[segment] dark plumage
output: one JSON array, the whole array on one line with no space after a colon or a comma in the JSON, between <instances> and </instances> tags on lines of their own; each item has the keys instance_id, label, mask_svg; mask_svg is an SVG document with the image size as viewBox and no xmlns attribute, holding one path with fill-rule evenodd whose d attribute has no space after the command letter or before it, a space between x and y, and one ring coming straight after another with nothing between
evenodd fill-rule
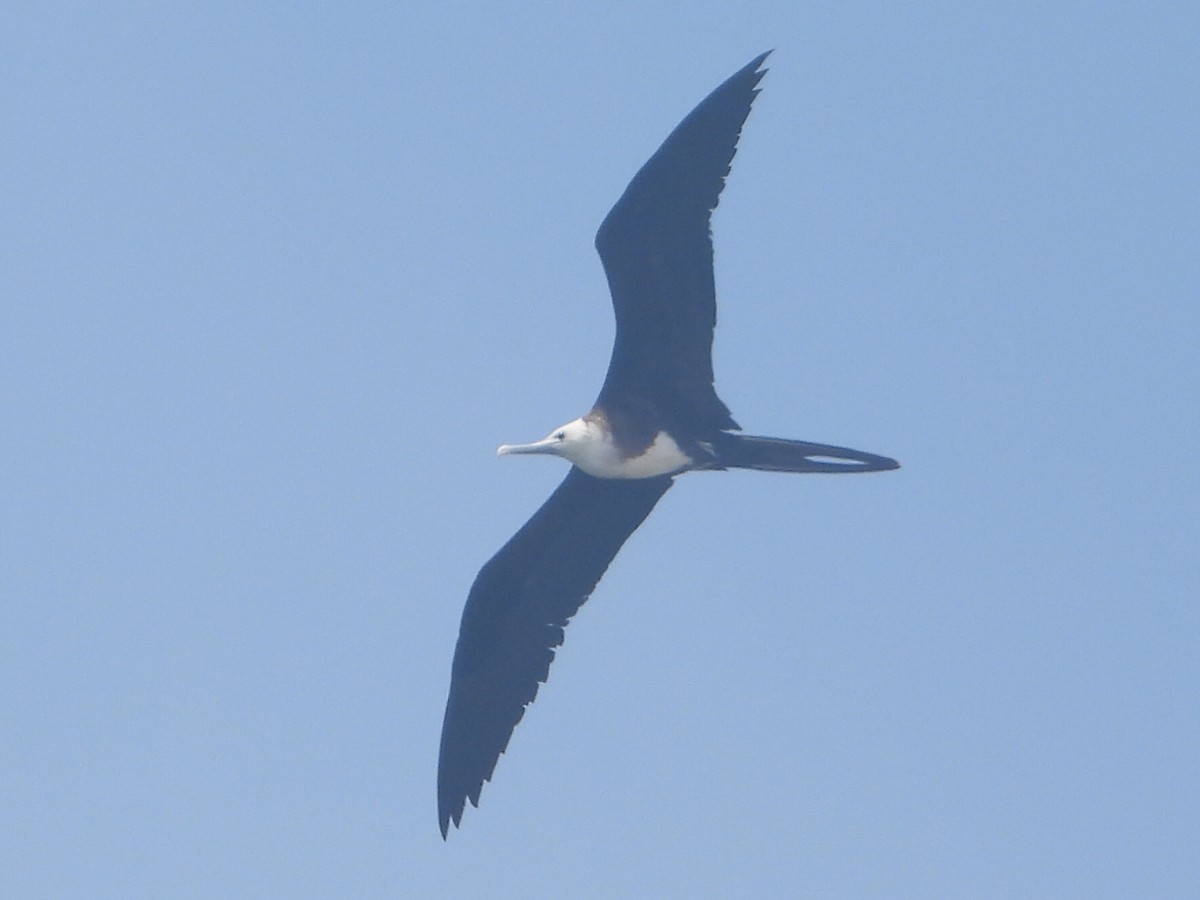
<instances>
[{"instance_id":1,"label":"dark plumage","mask_svg":"<svg viewBox=\"0 0 1200 900\"><path fill-rule=\"evenodd\" d=\"M743 468L784 472L867 472L897 468L890 458L825 444L734 434L740 428L714 390L711 349L716 310L710 223L763 71L763 53L722 84L685 118L637 174L603 222L595 239L614 301L616 336L607 375L593 410L533 444L502 446L500 453L553 453L575 463L564 481L522 529L481 569L470 591L461 624L441 740L438 780L439 821L443 837L460 822L467 799L476 804L524 711L546 678L567 624L587 598L623 544L670 487L674 476L690 469Z\"/></svg>"},{"instance_id":2,"label":"dark plumage","mask_svg":"<svg viewBox=\"0 0 1200 900\"><path fill-rule=\"evenodd\" d=\"M739 428L715 392L711 353L716 307L710 220L731 167L739 136L758 90L764 52L720 85L676 127L656 153L644 164L600 226L595 243L608 279L617 325L608 373L597 401L611 416L632 401L647 404L661 421L715 430Z\"/></svg>"},{"instance_id":3,"label":"dark plumage","mask_svg":"<svg viewBox=\"0 0 1200 900\"><path fill-rule=\"evenodd\" d=\"M544 682L568 621L584 603L628 536L639 526L673 482L669 477L629 480L598 479L573 467L563 482L536 513L481 570L468 596L452 669L452 685L442 730L438 790L440 823L444 837L450 821L459 824L466 799L477 805L483 781L488 780L526 706L535 699L540 682Z\"/></svg>"}]
</instances>

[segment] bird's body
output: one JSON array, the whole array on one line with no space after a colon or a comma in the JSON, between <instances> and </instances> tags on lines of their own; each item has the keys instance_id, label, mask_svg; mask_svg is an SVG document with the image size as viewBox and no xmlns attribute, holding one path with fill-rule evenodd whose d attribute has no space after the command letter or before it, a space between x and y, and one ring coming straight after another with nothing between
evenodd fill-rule
<instances>
[{"instance_id":1,"label":"bird's body","mask_svg":"<svg viewBox=\"0 0 1200 900\"><path fill-rule=\"evenodd\" d=\"M603 409L595 407L591 412L562 426L540 441L521 445L502 445L498 450L498 456L513 453L543 453L561 456L594 477L609 479L639 479L679 473L695 466L696 460L682 450L674 438L665 430L656 431L648 442L614 429Z\"/></svg>"},{"instance_id":2,"label":"bird's body","mask_svg":"<svg viewBox=\"0 0 1200 900\"><path fill-rule=\"evenodd\" d=\"M617 333L606 380L592 409L533 444L501 445L498 454L535 453L558 455L574 464L566 479L523 528L482 568L469 593L455 654L440 751L438 785L440 827L445 838L451 821L458 825L468 798L474 805L518 722L547 675L567 623L589 595L620 548L683 471L737 468L782 472L866 472L893 469L899 464L888 458L833 445L744 435L713 387L711 346L716 314L710 222L761 76L764 53L723 83L686 117L638 173L600 227L596 240L613 299Z\"/></svg>"}]
</instances>

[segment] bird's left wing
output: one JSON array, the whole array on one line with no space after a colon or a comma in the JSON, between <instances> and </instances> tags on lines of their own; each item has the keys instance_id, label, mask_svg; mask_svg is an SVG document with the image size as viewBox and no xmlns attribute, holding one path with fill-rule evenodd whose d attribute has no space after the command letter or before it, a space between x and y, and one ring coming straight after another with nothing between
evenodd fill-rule
<instances>
[{"instance_id":1,"label":"bird's left wing","mask_svg":"<svg viewBox=\"0 0 1200 900\"><path fill-rule=\"evenodd\" d=\"M609 282L616 322L614 347L598 405L614 406L631 397L649 394L663 412L680 408L712 429L734 429L738 427L715 392L711 353L716 314L711 219L728 176L741 131L759 89L765 52L727 79L686 116L638 172L602 223L594 241Z\"/></svg>"},{"instance_id":2,"label":"bird's left wing","mask_svg":"<svg viewBox=\"0 0 1200 900\"><path fill-rule=\"evenodd\" d=\"M572 466L568 476L530 520L484 565L471 588L461 622L441 740L438 779L439 824L444 838L452 821L458 826L468 799L475 805L526 706L534 700L539 684L546 681L555 650L563 642L565 626L590 594L625 541L636 530L671 484L671 477L631 480L597 479Z\"/></svg>"}]
</instances>

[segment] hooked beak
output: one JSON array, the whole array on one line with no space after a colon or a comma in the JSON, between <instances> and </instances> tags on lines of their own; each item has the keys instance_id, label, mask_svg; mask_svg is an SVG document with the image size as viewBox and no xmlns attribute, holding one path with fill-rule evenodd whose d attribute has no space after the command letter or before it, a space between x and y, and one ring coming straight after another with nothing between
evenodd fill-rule
<instances>
[{"instance_id":1,"label":"hooked beak","mask_svg":"<svg viewBox=\"0 0 1200 900\"><path fill-rule=\"evenodd\" d=\"M510 454L546 454L557 455L560 442L551 436L535 442L526 444L503 444L497 450L498 457Z\"/></svg>"}]
</instances>

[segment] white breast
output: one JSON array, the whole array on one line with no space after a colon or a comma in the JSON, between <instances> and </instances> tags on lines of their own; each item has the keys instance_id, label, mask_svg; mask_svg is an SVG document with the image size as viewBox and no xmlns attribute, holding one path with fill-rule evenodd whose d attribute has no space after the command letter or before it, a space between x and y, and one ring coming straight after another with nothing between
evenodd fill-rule
<instances>
[{"instance_id":1,"label":"white breast","mask_svg":"<svg viewBox=\"0 0 1200 900\"><path fill-rule=\"evenodd\" d=\"M637 479L654 477L676 472L691 466L693 462L667 433L660 432L653 443L642 455L630 458L622 458L618 449L608 438L588 443L579 449L584 451L570 457L572 462L587 473L602 478Z\"/></svg>"}]
</instances>

